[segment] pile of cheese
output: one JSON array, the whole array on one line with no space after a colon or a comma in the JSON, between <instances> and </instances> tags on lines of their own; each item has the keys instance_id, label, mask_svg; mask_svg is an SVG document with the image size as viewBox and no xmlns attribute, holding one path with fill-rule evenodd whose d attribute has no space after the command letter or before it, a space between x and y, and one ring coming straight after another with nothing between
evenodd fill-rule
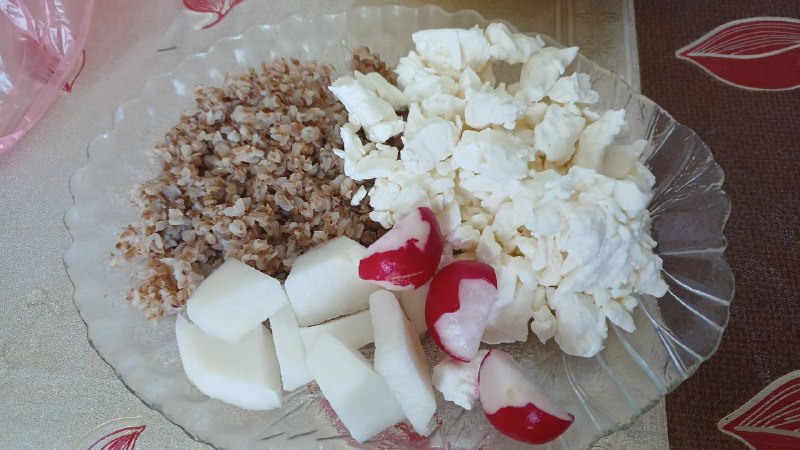
<instances>
[{"instance_id":1,"label":"pile of cheese","mask_svg":"<svg viewBox=\"0 0 800 450\"><path fill-rule=\"evenodd\" d=\"M607 320L629 332L635 329L631 313L637 304L636 294L664 295L667 287L660 275L661 259L652 252L656 242L649 236L650 217L647 209L655 177L639 160L647 142L626 140L625 110L594 111L591 106L601 99L585 73L566 74L579 49L546 47L541 39L511 32L504 24L494 23L485 28L423 30L413 34L414 49L396 65L398 89L376 73L339 77L330 88L348 110L350 122L341 129L344 148L335 152L344 159L345 174L356 180L374 179L374 186L356 193L354 205L368 195L372 218L388 228L419 205L433 208L455 258L476 258L493 266L497 270L499 295L493 306L483 340L489 344L527 340L529 327L543 343L552 337L567 354L589 357L601 351L608 332ZM522 65L519 80L508 85L497 82L493 69L498 62ZM389 138L401 135L402 150L387 144ZM398 112L408 111L404 119Z\"/></svg>"}]
</instances>

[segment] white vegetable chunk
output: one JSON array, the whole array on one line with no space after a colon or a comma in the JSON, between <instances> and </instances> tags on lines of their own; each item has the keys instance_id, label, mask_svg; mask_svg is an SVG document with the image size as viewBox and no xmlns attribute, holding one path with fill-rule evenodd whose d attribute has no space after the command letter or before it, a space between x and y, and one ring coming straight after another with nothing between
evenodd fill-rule
<instances>
[{"instance_id":1,"label":"white vegetable chunk","mask_svg":"<svg viewBox=\"0 0 800 450\"><path fill-rule=\"evenodd\" d=\"M313 377L306 364L306 351L302 341L297 320L291 307L287 304L269 319L280 369L284 390L291 391L312 381Z\"/></svg>"},{"instance_id":2,"label":"white vegetable chunk","mask_svg":"<svg viewBox=\"0 0 800 450\"><path fill-rule=\"evenodd\" d=\"M228 259L201 283L187 302L186 308L189 319L207 334L231 342L237 341L245 334L261 326L262 322L278 311L287 301L286 295L279 281L235 259Z\"/></svg>"},{"instance_id":3,"label":"white vegetable chunk","mask_svg":"<svg viewBox=\"0 0 800 450\"><path fill-rule=\"evenodd\" d=\"M326 333L332 335L350 348L356 350L374 341L373 332L369 310L365 310L354 314L345 316L314 326L300 328L299 333L306 351L311 351L315 346L320 337Z\"/></svg>"},{"instance_id":4,"label":"white vegetable chunk","mask_svg":"<svg viewBox=\"0 0 800 450\"><path fill-rule=\"evenodd\" d=\"M403 411L382 378L374 371L367 360L357 351L349 348L330 334L323 334L309 355L308 365L323 394L342 422L356 441L361 442L391 426L405 419Z\"/></svg>"},{"instance_id":5,"label":"white vegetable chunk","mask_svg":"<svg viewBox=\"0 0 800 450\"><path fill-rule=\"evenodd\" d=\"M176 326L176 334L181 360L187 377L200 391L212 398L249 410L267 410L281 407L282 398L280 372L271 336L263 326L244 334L238 342L232 343L207 335L197 326L178 315Z\"/></svg>"},{"instance_id":6,"label":"white vegetable chunk","mask_svg":"<svg viewBox=\"0 0 800 450\"><path fill-rule=\"evenodd\" d=\"M343 236L331 240L305 253L297 258L285 283L286 291L300 325L305 326L316 324L336 317L366 309L369 301L369 295L380 287L370 282L360 279L358 272L359 260L364 257L366 249L358 243Z\"/></svg>"},{"instance_id":7,"label":"white vegetable chunk","mask_svg":"<svg viewBox=\"0 0 800 450\"><path fill-rule=\"evenodd\" d=\"M412 323L419 334L422 334L427 331L427 326L425 322L425 305L428 292L430 286L430 282L417 289L409 291L398 291L400 304L408 320Z\"/></svg>"},{"instance_id":8,"label":"white vegetable chunk","mask_svg":"<svg viewBox=\"0 0 800 450\"><path fill-rule=\"evenodd\" d=\"M399 403L403 411L416 432L422 435L428 435L428 425L436 410L436 401L422 346L417 332L405 317L399 303L394 295L388 291L377 291L370 296L370 310L375 337L375 369L380 374Z\"/></svg>"}]
</instances>

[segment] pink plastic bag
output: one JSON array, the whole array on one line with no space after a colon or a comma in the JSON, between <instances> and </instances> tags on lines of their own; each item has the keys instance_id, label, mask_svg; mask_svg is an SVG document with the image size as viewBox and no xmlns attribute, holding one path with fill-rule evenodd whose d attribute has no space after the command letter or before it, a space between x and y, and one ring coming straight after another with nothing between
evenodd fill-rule
<instances>
[{"instance_id":1,"label":"pink plastic bag","mask_svg":"<svg viewBox=\"0 0 800 450\"><path fill-rule=\"evenodd\" d=\"M82 67L84 55L83 51L95 0L0 0L0 154L7 150L25 134L40 118L61 92L71 90L71 77Z\"/></svg>"}]
</instances>

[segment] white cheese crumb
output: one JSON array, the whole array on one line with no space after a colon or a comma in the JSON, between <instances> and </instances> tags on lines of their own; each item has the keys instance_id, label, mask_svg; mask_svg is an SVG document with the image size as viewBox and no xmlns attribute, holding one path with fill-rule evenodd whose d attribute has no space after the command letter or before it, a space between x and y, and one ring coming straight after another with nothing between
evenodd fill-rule
<instances>
[{"instance_id":1,"label":"white cheese crumb","mask_svg":"<svg viewBox=\"0 0 800 450\"><path fill-rule=\"evenodd\" d=\"M351 199L350 204L353 206L358 206L361 202L366 196L367 195L367 191L365 187L361 185Z\"/></svg>"},{"instance_id":2,"label":"white cheese crumb","mask_svg":"<svg viewBox=\"0 0 800 450\"><path fill-rule=\"evenodd\" d=\"M540 36L532 37L517 33L511 33L507 26L501 23L493 23L488 25L484 33L490 45L489 51L492 58L511 64L517 64L526 62L535 51L545 46Z\"/></svg>"},{"instance_id":3,"label":"white cheese crumb","mask_svg":"<svg viewBox=\"0 0 800 450\"><path fill-rule=\"evenodd\" d=\"M373 72L365 74L355 71L354 74L355 80L359 82L362 86L374 93L380 98L390 104L394 110L402 109L408 105L408 101L404 94L395 86L390 83L377 72Z\"/></svg>"},{"instance_id":4,"label":"white cheese crumb","mask_svg":"<svg viewBox=\"0 0 800 450\"><path fill-rule=\"evenodd\" d=\"M452 155L459 136L459 130L454 123L441 119L435 118L426 121L410 138L402 137L404 146L400 156L405 167L413 173L421 174L433 170L437 163L444 160Z\"/></svg>"},{"instance_id":5,"label":"white cheese crumb","mask_svg":"<svg viewBox=\"0 0 800 450\"><path fill-rule=\"evenodd\" d=\"M587 126L580 136L573 163L578 166L599 171L602 170L602 165L605 155L605 150L620 132L625 122L625 110L611 110L604 113L599 120Z\"/></svg>"},{"instance_id":6,"label":"white cheese crumb","mask_svg":"<svg viewBox=\"0 0 800 450\"><path fill-rule=\"evenodd\" d=\"M467 100L464 114L466 124L475 129L484 129L493 124L500 125L509 130L515 129L517 119L528 109L525 103L515 99L504 90L498 90L496 91L476 92L469 96Z\"/></svg>"},{"instance_id":7,"label":"white cheese crumb","mask_svg":"<svg viewBox=\"0 0 800 450\"><path fill-rule=\"evenodd\" d=\"M534 129L536 149L545 155L545 159L558 165L566 163L572 156L575 150L575 145L585 126L585 119L581 116L560 105L554 104L547 107L543 118Z\"/></svg>"},{"instance_id":8,"label":"white cheese crumb","mask_svg":"<svg viewBox=\"0 0 800 450\"><path fill-rule=\"evenodd\" d=\"M485 129L479 132L473 131L465 131L455 148L453 160L457 167L476 173L480 173L499 183L514 179L520 179L527 176L527 162L533 158L533 149L528 147L518 136L494 129Z\"/></svg>"},{"instance_id":9,"label":"white cheese crumb","mask_svg":"<svg viewBox=\"0 0 800 450\"><path fill-rule=\"evenodd\" d=\"M563 104L572 103L593 104L599 102L599 94L595 91L591 89L590 78L588 74L580 73L573 73L572 75L559 78L555 83L545 94L553 101Z\"/></svg>"},{"instance_id":10,"label":"white cheese crumb","mask_svg":"<svg viewBox=\"0 0 800 450\"><path fill-rule=\"evenodd\" d=\"M522 68L517 95L530 102L540 101L557 81L576 57L578 52L578 47L572 47L561 49L546 47L532 54Z\"/></svg>"},{"instance_id":11,"label":"white cheese crumb","mask_svg":"<svg viewBox=\"0 0 800 450\"><path fill-rule=\"evenodd\" d=\"M357 134L358 129L355 125L348 123L341 128L340 132L344 145L344 150L334 150L335 155L344 158L345 171L347 175L355 180L362 180L388 176L400 167L397 148L381 144L369 143L365 146Z\"/></svg>"},{"instance_id":12,"label":"white cheese crumb","mask_svg":"<svg viewBox=\"0 0 800 450\"><path fill-rule=\"evenodd\" d=\"M446 69L462 70L467 66L479 71L489 59L489 44L480 29L476 26L471 29L433 29L417 31L411 35L417 52L423 61L432 65Z\"/></svg>"},{"instance_id":13,"label":"white cheese crumb","mask_svg":"<svg viewBox=\"0 0 800 450\"><path fill-rule=\"evenodd\" d=\"M403 131L404 123L397 115L391 104L353 78L348 76L337 79L329 89L344 105L348 112L350 122L364 128L367 138L374 142L382 143Z\"/></svg>"}]
</instances>

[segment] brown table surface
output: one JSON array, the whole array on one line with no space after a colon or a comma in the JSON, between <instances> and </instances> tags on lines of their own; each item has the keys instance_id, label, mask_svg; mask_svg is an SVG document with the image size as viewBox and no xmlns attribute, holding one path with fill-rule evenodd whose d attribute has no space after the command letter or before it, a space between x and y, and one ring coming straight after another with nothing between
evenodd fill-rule
<instances>
[{"instance_id":1,"label":"brown table surface","mask_svg":"<svg viewBox=\"0 0 800 450\"><path fill-rule=\"evenodd\" d=\"M667 397L669 439L671 449L726 449L743 447L717 429L717 422L744 403L775 379L800 367L800 294L800 271L797 258L800 253L800 187L800 89L776 92L748 91L719 82L696 66L675 57L675 51L699 38L716 27L733 20L759 16L800 18L800 1L747 1L701 2L681 0L666 2L636 2L635 7L642 92L674 115L677 120L695 130L709 146L726 175L724 187L732 202L732 213L725 231L729 244L726 255L736 277L736 295L731 308L729 324L717 354L700 367L698 372Z\"/></svg>"}]
</instances>

